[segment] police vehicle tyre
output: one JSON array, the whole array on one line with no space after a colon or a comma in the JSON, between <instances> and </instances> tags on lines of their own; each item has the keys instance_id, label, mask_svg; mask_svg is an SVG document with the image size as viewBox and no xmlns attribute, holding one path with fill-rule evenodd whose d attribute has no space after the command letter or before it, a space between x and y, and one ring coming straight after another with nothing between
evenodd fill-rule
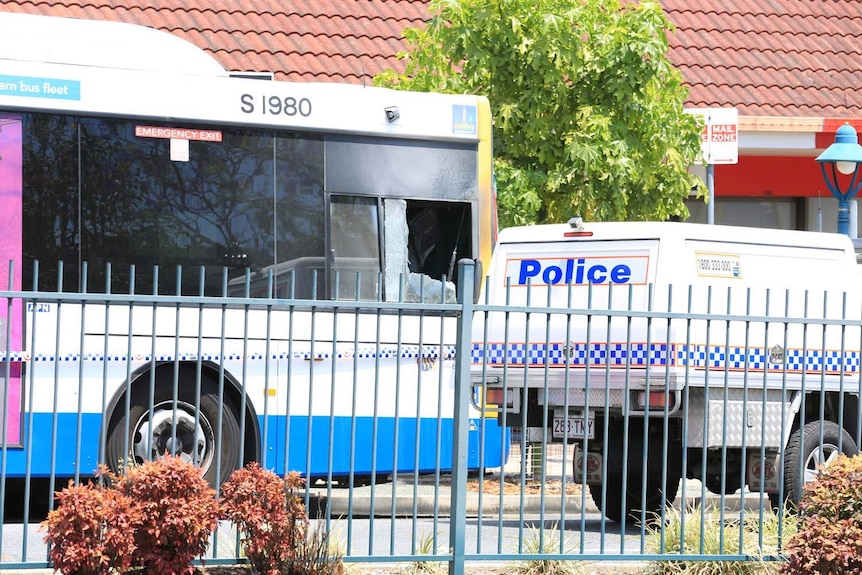
<instances>
[{"instance_id":1,"label":"police vehicle tyre","mask_svg":"<svg viewBox=\"0 0 862 575\"><path fill-rule=\"evenodd\" d=\"M722 474L707 474L705 478L705 485L710 492L717 494L735 494L742 486L741 469L726 468L725 473L723 491L722 488Z\"/></svg>"},{"instance_id":2,"label":"police vehicle tyre","mask_svg":"<svg viewBox=\"0 0 862 575\"><path fill-rule=\"evenodd\" d=\"M791 435L784 452L784 465L785 497L792 505L797 505L801 499L803 485L817 478L817 469L822 464L832 462L842 454L852 456L858 453L858 448L850 434L834 422L828 421L822 422L822 443L821 439L821 422L815 421L807 424L802 428L795 430ZM777 503L777 496L771 499L773 504Z\"/></svg>"},{"instance_id":3,"label":"police vehicle tyre","mask_svg":"<svg viewBox=\"0 0 862 575\"><path fill-rule=\"evenodd\" d=\"M679 487L681 477L674 474L668 473L666 488L662 490L661 483L661 475L647 478L645 503L641 503L643 483L642 477L636 476L628 477L626 488L625 514L622 507L623 474L617 473L610 473L606 476L604 484L589 484L591 497L598 508L608 520L620 522L626 514L628 522L640 523L643 509L647 523L652 522L665 505L673 504ZM603 507L602 498L606 487L607 495Z\"/></svg>"},{"instance_id":4,"label":"police vehicle tyre","mask_svg":"<svg viewBox=\"0 0 862 575\"><path fill-rule=\"evenodd\" d=\"M224 407L221 414L221 445L217 447L219 414L218 385L206 377L201 381L200 404L196 428L194 383L187 386L180 382L176 418L176 443L172 438L173 404L172 373L162 372L156 375L153 411L149 410L149 382L133 389L130 409L127 418L122 398L114 412L107 433L107 454L109 467L115 472L119 471L125 460L129 459L131 465L141 465L144 461L163 457L166 452L175 454L185 461L196 464L202 469L204 478L213 488L227 480L237 464L240 450L240 439L238 411L228 397L224 396ZM129 434L126 442L124 434L128 420ZM152 440L146 440L152 425ZM217 450L220 455L217 475ZM125 444L129 452L124 453Z\"/></svg>"}]
</instances>

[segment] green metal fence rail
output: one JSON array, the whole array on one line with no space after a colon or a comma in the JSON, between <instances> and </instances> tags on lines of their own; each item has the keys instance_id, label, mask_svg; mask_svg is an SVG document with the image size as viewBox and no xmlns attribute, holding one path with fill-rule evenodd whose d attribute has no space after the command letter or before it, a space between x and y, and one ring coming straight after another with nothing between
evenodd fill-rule
<instances>
[{"instance_id":1,"label":"green metal fence rail","mask_svg":"<svg viewBox=\"0 0 862 575\"><path fill-rule=\"evenodd\" d=\"M783 501L815 474L818 461L858 451L862 429L860 353L861 317L846 306L838 315L823 312L842 295L806 294L806 313L797 317L775 312L788 307L789 293L715 293L707 313L692 313L692 290L679 285L644 310L618 309L595 300L587 308L504 305L474 301L475 269L471 261L459 262L458 303L423 296L418 302L348 299L307 300L253 297L224 278L223 296L157 295L136 291L132 268L129 294L110 293L110 281L96 293L82 289L0 290L0 376L4 385L0 482L0 570L50 568L40 523L54 504L52 494L71 481L87 481L99 463L117 466L125 456L140 462L167 448L204 467L215 488L238 466L253 460L280 473L296 469L307 477L304 500L313 522L323 522L351 563L446 562L451 574L462 574L470 563L551 560L600 562L781 560L786 539ZM213 537L205 563L243 563L233 526L223 523ZM724 524L715 548L706 533Z\"/></svg>"}]
</instances>

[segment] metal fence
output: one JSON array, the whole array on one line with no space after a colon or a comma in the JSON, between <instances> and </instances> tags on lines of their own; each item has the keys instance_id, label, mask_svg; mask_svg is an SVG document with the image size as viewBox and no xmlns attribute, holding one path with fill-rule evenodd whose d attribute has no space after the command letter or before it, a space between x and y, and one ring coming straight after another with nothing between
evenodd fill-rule
<instances>
[{"instance_id":1,"label":"metal fence","mask_svg":"<svg viewBox=\"0 0 862 575\"><path fill-rule=\"evenodd\" d=\"M248 288L230 293L225 275L223 296L113 294L109 282L101 292L9 289L0 293L2 316L3 437L0 464L0 569L49 567L39 523L66 481L86 481L100 462L116 467L171 451L203 467L215 488L238 466L253 460L280 473L296 469L306 476L305 502L314 521L324 523L347 561L368 564L425 561L448 562L450 573L462 573L468 563L543 560L612 561L747 560L780 559L788 531L783 500L794 500L822 461L858 451L861 427L859 345L862 322L845 300L836 320L827 294L804 294L805 314L790 315L792 294L721 294L726 306L695 306L691 290L668 294L664 310L609 307L497 306L474 301L474 266L460 263L458 303L363 301L250 298ZM214 534L206 563L242 562L237 536L228 523ZM674 299L688 311L672 311Z\"/></svg>"}]
</instances>

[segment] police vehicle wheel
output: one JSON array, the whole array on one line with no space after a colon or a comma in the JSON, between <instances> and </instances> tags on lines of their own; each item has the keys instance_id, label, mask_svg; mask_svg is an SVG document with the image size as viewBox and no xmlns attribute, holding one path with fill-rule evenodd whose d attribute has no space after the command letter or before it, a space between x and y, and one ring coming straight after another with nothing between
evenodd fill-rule
<instances>
[{"instance_id":1,"label":"police vehicle wheel","mask_svg":"<svg viewBox=\"0 0 862 575\"><path fill-rule=\"evenodd\" d=\"M209 484L214 487L228 479L238 463L240 447L238 412L228 397L224 397L224 406L221 412L221 443L217 445L219 414L218 388L214 381L205 379L201 382L200 409L195 409L194 385L186 386L181 385L174 412L172 374L162 378L157 373L152 411L150 405L148 384L137 386L132 392L129 413L125 413L123 399L115 410L108 429L107 442L108 465L115 472L121 472L123 465L139 465L146 461L161 458L167 453L199 466ZM124 435L128 424L128 436Z\"/></svg>"},{"instance_id":2,"label":"police vehicle wheel","mask_svg":"<svg viewBox=\"0 0 862 575\"><path fill-rule=\"evenodd\" d=\"M626 484L625 513L623 509L623 475L619 473L609 473L606 478L604 484L590 484L591 497L598 508L609 521L622 522L624 514L631 521L639 523L644 516L648 523L653 521L664 505L673 503L679 487L680 477L669 473L665 490L661 486L660 476L656 479L648 476L646 488L646 499L642 501L642 477L636 476L629 476ZM605 488L607 495L603 506L602 499Z\"/></svg>"},{"instance_id":3,"label":"police vehicle wheel","mask_svg":"<svg viewBox=\"0 0 862 575\"><path fill-rule=\"evenodd\" d=\"M704 479L707 489L711 492L717 494L734 494L742 487L741 473L740 469L727 468L725 472L723 489L722 486L722 478L721 474L707 474Z\"/></svg>"},{"instance_id":4,"label":"police vehicle wheel","mask_svg":"<svg viewBox=\"0 0 862 575\"><path fill-rule=\"evenodd\" d=\"M768 493L768 500L771 507L773 511L777 513L781 510L782 506L782 502L780 500L779 494L775 493Z\"/></svg>"},{"instance_id":5,"label":"police vehicle wheel","mask_svg":"<svg viewBox=\"0 0 862 575\"><path fill-rule=\"evenodd\" d=\"M842 454L852 456L858 454L858 448L850 434L836 423L829 421L822 422L822 442L821 438L821 422L813 421L792 433L785 449L784 462L785 498L793 505L798 504L801 498L804 484L817 478L819 466L831 462Z\"/></svg>"}]
</instances>

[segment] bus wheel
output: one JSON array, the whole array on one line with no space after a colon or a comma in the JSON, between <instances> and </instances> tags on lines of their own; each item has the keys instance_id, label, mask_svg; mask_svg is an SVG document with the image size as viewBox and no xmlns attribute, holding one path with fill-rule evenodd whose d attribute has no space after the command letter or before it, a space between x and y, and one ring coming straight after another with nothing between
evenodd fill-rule
<instances>
[{"instance_id":1,"label":"bus wheel","mask_svg":"<svg viewBox=\"0 0 862 575\"><path fill-rule=\"evenodd\" d=\"M829 421L822 422L822 441L821 437L821 421L807 423L803 428L795 430L791 435L784 452L784 462L785 498L793 504L798 504L801 498L803 485L817 478L819 466L831 462L842 454L852 456L858 454L858 448L850 434L836 423Z\"/></svg>"},{"instance_id":2,"label":"bus wheel","mask_svg":"<svg viewBox=\"0 0 862 575\"><path fill-rule=\"evenodd\" d=\"M174 413L172 383L160 385L157 377L152 411L149 410L149 386L138 387L132 394L130 411L127 418L122 407L116 411L108 430L107 449L109 466L116 472L126 465L137 465L160 458L167 454L174 455L201 468L204 477L213 488L227 480L238 463L240 448L239 427L237 410L226 396L221 414L221 445L217 445L219 414L218 389L212 381L204 380L201 385L200 408L196 414L193 388L190 393L181 389ZM127 424L129 435L124 436Z\"/></svg>"}]
</instances>

